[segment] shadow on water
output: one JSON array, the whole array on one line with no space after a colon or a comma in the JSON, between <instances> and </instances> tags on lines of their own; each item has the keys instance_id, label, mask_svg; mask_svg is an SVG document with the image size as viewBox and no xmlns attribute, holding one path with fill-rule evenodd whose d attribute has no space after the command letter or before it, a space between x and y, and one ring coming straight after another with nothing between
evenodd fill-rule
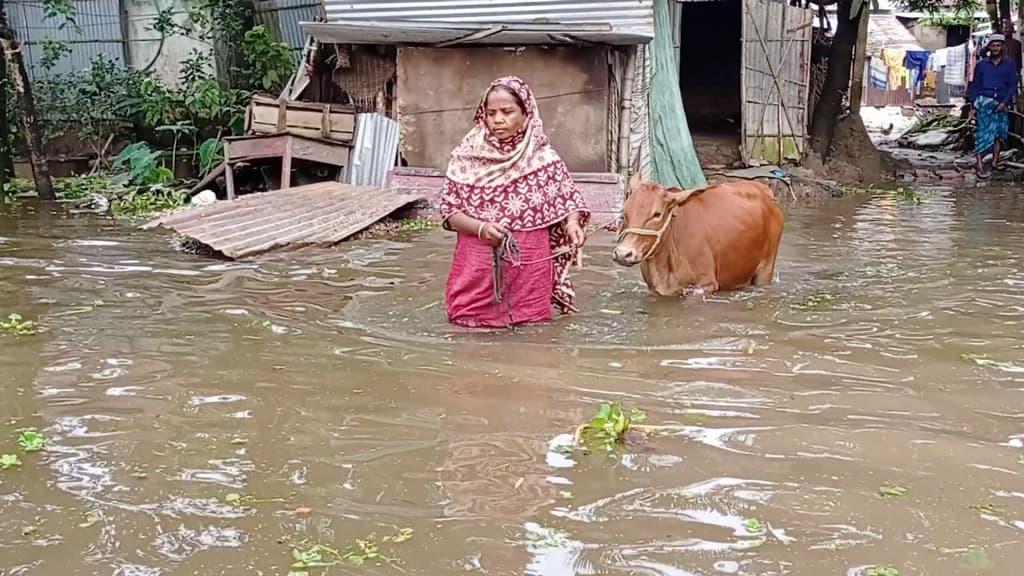
<instances>
[{"instance_id":1,"label":"shadow on water","mask_svg":"<svg viewBox=\"0 0 1024 576\"><path fill-rule=\"evenodd\" d=\"M377 543L382 558L332 572L572 575L890 574L869 568L890 565L903 574L1010 574L1024 558L1019 543L1024 525L1024 468L1022 319L1024 315L1024 211L1014 190L984 189L970 192L924 191L917 207L890 194L789 206L777 282L766 288L685 301L648 296L637 271L615 267L606 256L613 239L599 236L577 281L584 313L512 332L468 333L448 326L441 298L453 241L441 231L232 263L173 253L168 235L144 232L97 217L71 217L30 207L0 215L0 315L17 312L44 328L35 336L0 336L4 434L0 453L18 454L22 464L0 471L0 572L7 574L288 574L294 547L308 551L315 542L360 553L357 539ZM675 432L616 453L564 454L553 447L607 399L645 409L650 423L678 425ZM32 426L49 437L45 451L24 453L17 446L17 429Z\"/></svg>"}]
</instances>

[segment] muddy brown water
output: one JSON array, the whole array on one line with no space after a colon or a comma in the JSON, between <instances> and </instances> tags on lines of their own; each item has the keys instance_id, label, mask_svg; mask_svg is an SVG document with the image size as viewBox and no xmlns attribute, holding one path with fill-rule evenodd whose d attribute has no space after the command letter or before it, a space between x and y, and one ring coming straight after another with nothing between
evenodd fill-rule
<instances>
[{"instance_id":1,"label":"muddy brown water","mask_svg":"<svg viewBox=\"0 0 1024 576\"><path fill-rule=\"evenodd\" d=\"M515 333L469 334L448 327L440 301L454 239L440 230L231 263L174 253L167 234L141 231L102 218L25 213L0 215L0 313L17 312L46 328L37 337L0 337L0 453L18 453L23 465L0 472L0 573L109 575L288 574L292 542L321 543L341 551L372 534L388 563L331 567L329 574L746 575L866 575L870 566L892 566L901 575L1018 574L1024 556L1024 209L1017 191L989 189L969 192L930 191L918 207L886 195L790 205L775 286L686 302L648 296L636 270L620 269L609 261L611 237L599 237L577 282L584 314ZM552 448L608 399L644 409L651 424L679 424L678 431L616 454L564 454ZM19 453L15 430L34 425L50 439L44 452ZM271 500L232 507L229 493ZM383 541L403 527L414 531L408 542ZM882 497L883 485L907 489L903 496Z\"/></svg>"}]
</instances>

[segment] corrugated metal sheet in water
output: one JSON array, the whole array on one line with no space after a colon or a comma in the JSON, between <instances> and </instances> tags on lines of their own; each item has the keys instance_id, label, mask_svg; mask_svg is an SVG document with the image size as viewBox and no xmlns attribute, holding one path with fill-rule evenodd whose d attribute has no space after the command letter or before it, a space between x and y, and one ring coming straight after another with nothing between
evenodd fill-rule
<instances>
[{"instance_id":1,"label":"corrugated metal sheet in water","mask_svg":"<svg viewBox=\"0 0 1024 576\"><path fill-rule=\"evenodd\" d=\"M422 195L404 193L372 187L356 186L335 182L324 182L277 191L250 194L233 201L223 201L197 208L188 208L165 215L147 223L142 228L166 227L197 240L230 258L245 258L276 249L315 245L331 245L342 241L409 203L422 199Z\"/></svg>"},{"instance_id":2,"label":"corrugated metal sheet in water","mask_svg":"<svg viewBox=\"0 0 1024 576\"><path fill-rule=\"evenodd\" d=\"M639 29L653 33L653 0L599 0L595 1L549 0L324 0L327 20L420 21L480 23L533 22L543 21L562 24L579 23L610 23L614 29Z\"/></svg>"},{"instance_id":3,"label":"corrugated metal sheet in water","mask_svg":"<svg viewBox=\"0 0 1024 576\"><path fill-rule=\"evenodd\" d=\"M381 186L385 183L389 170L395 166L399 142L399 124L393 120L378 113L357 114L356 127L349 169L349 183L354 185L371 186Z\"/></svg>"}]
</instances>

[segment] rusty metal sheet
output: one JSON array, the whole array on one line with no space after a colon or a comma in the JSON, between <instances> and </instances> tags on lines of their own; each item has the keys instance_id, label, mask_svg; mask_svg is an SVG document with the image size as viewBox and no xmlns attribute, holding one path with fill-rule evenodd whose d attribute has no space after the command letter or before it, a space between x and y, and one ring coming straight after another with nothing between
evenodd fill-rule
<instances>
[{"instance_id":1,"label":"rusty metal sheet","mask_svg":"<svg viewBox=\"0 0 1024 576\"><path fill-rule=\"evenodd\" d=\"M403 207L424 198L422 194L405 192L333 182L324 182L271 192L250 194L233 201L222 201L207 206L183 209L159 217L145 224L143 228L165 227L195 239L231 259L240 259L282 248L294 248L312 245L328 245L340 242Z\"/></svg>"}]
</instances>

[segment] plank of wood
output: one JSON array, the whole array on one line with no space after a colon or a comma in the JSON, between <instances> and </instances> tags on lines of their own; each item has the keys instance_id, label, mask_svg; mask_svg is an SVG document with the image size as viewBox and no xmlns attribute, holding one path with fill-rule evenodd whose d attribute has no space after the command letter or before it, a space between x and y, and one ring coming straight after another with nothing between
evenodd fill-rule
<instances>
[{"instance_id":1,"label":"plank of wood","mask_svg":"<svg viewBox=\"0 0 1024 576\"><path fill-rule=\"evenodd\" d=\"M324 115L323 110L297 110L290 108L286 110L285 128L313 129L319 134L322 130ZM254 130L262 126L271 126L278 131L278 107L253 106L252 111L252 126ZM331 111L329 117L329 133L353 134L355 127L355 114Z\"/></svg>"}]
</instances>

